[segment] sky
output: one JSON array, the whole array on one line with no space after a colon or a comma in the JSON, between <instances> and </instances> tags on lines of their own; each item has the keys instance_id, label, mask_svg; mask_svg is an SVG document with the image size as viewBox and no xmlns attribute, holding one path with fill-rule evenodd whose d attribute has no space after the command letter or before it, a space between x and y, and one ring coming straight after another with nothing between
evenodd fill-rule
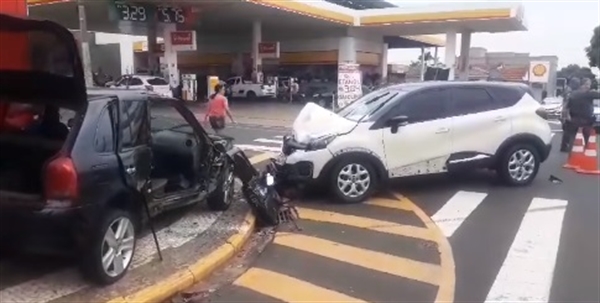
<instances>
[{"instance_id":1,"label":"sky","mask_svg":"<svg viewBox=\"0 0 600 303\"><path fill-rule=\"evenodd\" d=\"M588 62L584 49L590 42L594 27L600 25L600 1L596 0L552 1L501 1L487 0L491 2L505 2L522 3L525 10L525 17L529 30L525 32L518 32L491 34L472 34L471 47L483 47L492 52L524 52L533 55L556 55L559 59L559 67L563 67L569 64L576 64L587 66ZM390 62L407 64L418 58L420 51L416 50L391 50L388 56ZM424 6L435 5L434 1L421 1L387 0L398 6ZM456 3L470 1L457 1L448 0L436 2ZM440 49L438 54L443 61L443 49ZM474 2L488 2L479 0Z\"/></svg>"}]
</instances>

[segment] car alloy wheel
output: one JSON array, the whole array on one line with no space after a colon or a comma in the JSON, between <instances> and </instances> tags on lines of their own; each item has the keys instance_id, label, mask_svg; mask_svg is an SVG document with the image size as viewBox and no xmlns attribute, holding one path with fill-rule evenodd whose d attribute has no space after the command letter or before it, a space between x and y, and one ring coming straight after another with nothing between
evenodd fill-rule
<instances>
[{"instance_id":1,"label":"car alloy wheel","mask_svg":"<svg viewBox=\"0 0 600 303\"><path fill-rule=\"evenodd\" d=\"M526 149L519 149L514 152L510 156L507 164L508 172L510 176L514 181L519 182L525 182L531 178L535 173L537 163L535 157L532 152Z\"/></svg>"},{"instance_id":2,"label":"car alloy wheel","mask_svg":"<svg viewBox=\"0 0 600 303\"><path fill-rule=\"evenodd\" d=\"M133 223L127 217L118 217L110 223L108 228L105 233L101 247L102 266L106 274L111 277L116 277L122 274L127 269L133 258L135 243L135 231Z\"/></svg>"},{"instance_id":3,"label":"car alloy wheel","mask_svg":"<svg viewBox=\"0 0 600 303\"><path fill-rule=\"evenodd\" d=\"M371 177L369 172L367 168L360 164L356 163L351 163L344 166L340 171L337 177L337 185L340 192L345 196L352 198L356 198L361 196L367 193L371 185Z\"/></svg>"}]
</instances>

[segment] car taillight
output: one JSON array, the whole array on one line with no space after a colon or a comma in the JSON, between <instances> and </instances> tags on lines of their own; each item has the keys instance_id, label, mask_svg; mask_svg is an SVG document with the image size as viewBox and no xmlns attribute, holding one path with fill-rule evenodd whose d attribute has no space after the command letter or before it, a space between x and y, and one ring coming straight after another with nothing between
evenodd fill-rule
<instances>
[{"instance_id":1,"label":"car taillight","mask_svg":"<svg viewBox=\"0 0 600 303\"><path fill-rule=\"evenodd\" d=\"M145 85L145 88L149 91L154 91L153 86L151 85Z\"/></svg>"},{"instance_id":2,"label":"car taillight","mask_svg":"<svg viewBox=\"0 0 600 303\"><path fill-rule=\"evenodd\" d=\"M537 109L536 112L537 115L546 120L548 120L548 113L545 109L540 107L540 108Z\"/></svg>"},{"instance_id":3,"label":"car taillight","mask_svg":"<svg viewBox=\"0 0 600 303\"><path fill-rule=\"evenodd\" d=\"M44 196L48 204L56 206L65 206L70 205L74 200L78 198L78 176L72 159L68 157L57 157L47 164L44 177Z\"/></svg>"}]
</instances>

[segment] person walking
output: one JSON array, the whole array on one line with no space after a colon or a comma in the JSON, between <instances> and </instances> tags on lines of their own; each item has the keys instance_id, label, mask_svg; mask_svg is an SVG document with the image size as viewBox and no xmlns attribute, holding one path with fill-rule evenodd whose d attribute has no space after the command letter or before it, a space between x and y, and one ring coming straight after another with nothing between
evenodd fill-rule
<instances>
[{"instance_id":1,"label":"person walking","mask_svg":"<svg viewBox=\"0 0 600 303\"><path fill-rule=\"evenodd\" d=\"M204 122L208 121L216 134L221 134L226 125L225 121L227 115L233 124L235 122L229 108L227 99L224 95L225 91L224 86L220 84L216 84L214 88L214 93L210 96L209 100L208 108L205 117Z\"/></svg>"},{"instance_id":2,"label":"person walking","mask_svg":"<svg viewBox=\"0 0 600 303\"><path fill-rule=\"evenodd\" d=\"M593 109L594 107L593 103L594 99L600 99L600 92L596 91L591 91L591 79L586 78L581 81L581 86L570 94L568 101L568 109L570 117L571 126L569 129L569 149L572 148L573 142L579 128L581 128L584 139L584 145L587 145L593 127L594 119Z\"/></svg>"}]
</instances>

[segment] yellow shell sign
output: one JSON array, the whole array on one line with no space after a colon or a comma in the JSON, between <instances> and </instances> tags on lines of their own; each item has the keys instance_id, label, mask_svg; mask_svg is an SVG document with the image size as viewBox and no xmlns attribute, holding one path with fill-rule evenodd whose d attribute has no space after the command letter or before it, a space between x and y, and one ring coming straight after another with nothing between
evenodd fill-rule
<instances>
[{"instance_id":1,"label":"yellow shell sign","mask_svg":"<svg viewBox=\"0 0 600 303\"><path fill-rule=\"evenodd\" d=\"M536 77L540 77L544 76L547 72L547 67L543 64L537 64L532 68L532 72Z\"/></svg>"}]
</instances>

